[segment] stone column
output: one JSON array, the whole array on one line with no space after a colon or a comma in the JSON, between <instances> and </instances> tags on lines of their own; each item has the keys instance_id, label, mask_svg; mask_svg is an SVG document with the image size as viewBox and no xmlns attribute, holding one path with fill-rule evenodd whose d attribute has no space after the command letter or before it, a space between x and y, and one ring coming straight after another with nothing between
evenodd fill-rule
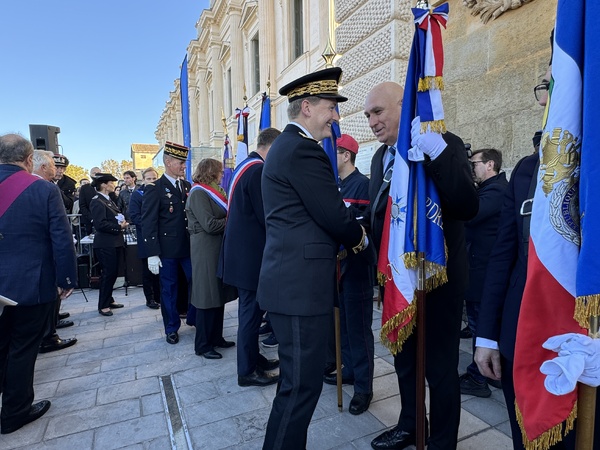
<instances>
[{"instance_id":1,"label":"stone column","mask_svg":"<svg viewBox=\"0 0 600 450\"><path fill-rule=\"evenodd\" d=\"M269 68L271 74L270 78L272 84L275 77L276 70L275 61L276 54L275 43L275 29L272 25L275 23L274 6L274 0L261 0L258 2L259 38L260 74L260 87L261 91L266 90L266 85L269 75Z\"/></svg>"},{"instance_id":2,"label":"stone column","mask_svg":"<svg viewBox=\"0 0 600 450\"><path fill-rule=\"evenodd\" d=\"M236 8L230 8L229 12L230 29L231 37L230 35L231 47L230 45L231 57L232 111L225 111L226 116L231 114L235 108L242 108L244 104L243 96L244 97L245 70L244 61L244 48L242 31L240 27L241 11Z\"/></svg>"},{"instance_id":3,"label":"stone column","mask_svg":"<svg viewBox=\"0 0 600 450\"><path fill-rule=\"evenodd\" d=\"M210 138L210 131L209 126L210 122L209 117L209 101L206 83L205 81L207 73L207 68L200 68L198 72L198 103L197 101L198 112L197 116L199 133L199 145L208 145Z\"/></svg>"},{"instance_id":4,"label":"stone column","mask_svg":"<svg viewBox=\"0 0 600 450\"><path fill-rule=\"evenodd\" d=\"M212 111L213 123L213 128L211 131L211 141L213 135L218 132L221 121L221 112L224 107L224 103L223 101L224 95L223 84L224 76L221 63L219 60L220 45L217 38L213 38L210 44L212 76L212 83L213 105Z\"/></svg>"}]
</instances>

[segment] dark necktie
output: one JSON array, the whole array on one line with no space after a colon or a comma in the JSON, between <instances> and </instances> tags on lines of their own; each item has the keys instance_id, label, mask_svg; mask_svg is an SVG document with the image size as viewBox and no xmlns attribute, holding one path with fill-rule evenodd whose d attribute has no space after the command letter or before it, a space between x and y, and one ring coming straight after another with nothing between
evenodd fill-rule
<instances>
[{"instance_id":1,"label":"dark necktie","mask_svg":"<svg viewBox=\"0 0 600 450\"><path fill-rule=\"evenodd\" d=\"M176 180L175 186L177 190L181 193L182 192L181 189L179 181L180 180Z\"/></svg>"},{"instance_id":2,"label":"dark necktie","mask_svg":"<svg viewBox=\"0 0 600 450\"><path fill-rule=\"evenodd\" d=\"M389 146L388 150L391 156L386 166L384 173L384 180L389 182L391 180L391 176L393 171L393 167L395 156L396 150L394 146Z\"/></svg>"}]
</instances>

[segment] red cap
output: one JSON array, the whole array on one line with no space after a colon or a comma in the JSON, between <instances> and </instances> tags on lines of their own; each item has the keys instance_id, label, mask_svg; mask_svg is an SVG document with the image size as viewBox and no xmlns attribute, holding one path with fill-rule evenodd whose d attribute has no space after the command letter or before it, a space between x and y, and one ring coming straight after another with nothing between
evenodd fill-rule
<instances>
[{"instance_id":1,"label":"red cap","mask_svg":"<svg viewBox=\"0 0 600 450\"><path fill-rule=\"evenodd\" d=\"M338 138L336 142L338 148L342 148L356 154L358 153L359 145L354 138L347 134L342 134L340 138Z\"/></svg>"}]
</instances>

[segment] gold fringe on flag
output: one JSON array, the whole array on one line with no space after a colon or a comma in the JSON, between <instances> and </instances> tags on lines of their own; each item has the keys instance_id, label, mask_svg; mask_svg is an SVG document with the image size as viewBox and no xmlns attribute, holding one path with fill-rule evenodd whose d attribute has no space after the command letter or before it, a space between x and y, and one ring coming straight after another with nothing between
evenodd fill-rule
<instances>
[{"instance_id":1,"label":"gold fringe on flag","mask_svg":"<svg viewBox=\"0 0 600 450\"><path fill-rule=\"evenodd\" d=\"M436 121L421 122L421 133L425 133L429 131L430 131L442 134L447 132L447 129L444 120L434 120Z\"/></svg>"},{"instance_id":2,"label":"gold fringe on flag","mask_svg":"<svg viewBox=\"0 0 600 450\"><path fill-rule=\"evenodd\" d=\"M600 316L600 294L594 294L592 295L576 297L575 306L574 318L581 327L587 329L589 326L589 319L593 316Z\"/></svg>"},{"instance_id":3,"label":"gold fringe on flag","mask_svg":"<svg viewBox=\"0 0 600 450\"><path fill-rule=\"evenodd\" d=\"M433 89L444 90L444 82L441 76L430 77L432 76L427 76L424 78L420 78L418 82L418 92L424 92Z\"/></svg>"},{"instance_id":4,"label":"gold fringe on flag","mask_svg":"<svg viewBox=\"0 0 600 450\"><path fill-rule=\"evenodd\" d=\"M242 142L244 141L244 136L242 133L241 135L237 135L237 141Z\"/></svg>"},{"instance_id":5,"label":"gold fringe on flag","mask_svg":"<svg viewBox=\"0 0 600 450\"><path fill-rule=\"evenodd\" d=\"M408 307L389 319L382 327L380 333L380 339L382 344L387 348L388 348L392 355L395 355L401 351L404 343L412 333L416 324L416 302L412 302ZM389 339L388 335L396 330L398 329L398 337L397 341L393 342ZM409 321L406 325L399 329L398 328L410 317Z\"/></svg>"},{"instance_id":6,"label":"gold fringe on flag","mask_svg":"<svg viewBox=\"0 0 600 450\"><path fill-rule=\"evenodd\" d=\"M515 406L516 418L521 430L523 443L526 450L547 450L552 446L561 441L574 427L574 422L577 417L577 403L574 405L572 410L564 423L564 433L563 430L563 422L560 423L543 433L532 441L529 440L524 429L523 419L522 414L515 400Z\"/></svg>"}]
</instances>

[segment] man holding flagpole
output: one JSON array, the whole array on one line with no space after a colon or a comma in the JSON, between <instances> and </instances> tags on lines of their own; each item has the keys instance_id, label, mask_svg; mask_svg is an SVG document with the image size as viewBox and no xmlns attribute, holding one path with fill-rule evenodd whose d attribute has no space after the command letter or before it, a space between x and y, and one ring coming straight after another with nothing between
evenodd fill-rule
<instances>
[{"instance_id":1,"label":"man holding flagpole","mask_svg":"<svg viewBox=\"0 0 600 450\"><path fill-rule=\"evenodd\" d=\"M370 184L372 236L379 245L378 275L384 294L381 340L393 354L401 398L401 409L398 425L375 438L370 445L375 449L402 449L415 444L419 433L419 444L425 444L426 422L424 414L417 417L417 411L424 412L424 394L417 386L424 388L423 375L429 383L430 411L430 427L429 450L456 449L460 416L460 392L458 372L458 350L463 298L467 285L467 256L463 222L475 217L479 205L464 144L460 138L446 130L441 99L443 59L441 32L447 21L448 4L435 8L413 8L415 30L404 90L395 83L388 82L376 85L367 96L364 110L372 130L382 144L373 157ZM421 318L417 327L417 314Z\"/></svg>"}]
</instances>

